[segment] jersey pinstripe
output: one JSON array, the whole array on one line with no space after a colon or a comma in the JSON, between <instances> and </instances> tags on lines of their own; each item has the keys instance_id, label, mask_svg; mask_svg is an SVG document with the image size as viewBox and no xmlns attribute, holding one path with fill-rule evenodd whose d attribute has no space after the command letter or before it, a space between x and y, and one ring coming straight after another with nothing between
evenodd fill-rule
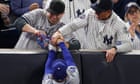
<instances>
[{"instance_id":1,"label":"jersey pinstripe","mask_svg":"<svg viewBox=\"0 0 140 84\"><path fill-rule=\"evenodd\" d=\"M96 49L100 50L109 49L113 46L116 46L117 41L121 42L121 45L117 45L118 51L130 51L132 49L131 42L130 38L128 38L128 34L125 23L113 12L112 13L111 17L107 20L98 20L95 15L95 11L91 9L89 9L82 15L78 18L76 19L72 22L59 29L60 32L64 35L68 34L69 33L76 31L76 33L76 35L80 35L81 36L77 36L82 46L82 49ZM82 29L80 29L81 27ZM79 29L81 30L77 30ZM82 34L81 32L82 30Z\"/></svg>"},{"instance_id":2,"label":"jersey pinstripe","mask_svg":"<svg viewBox=\"0 0 140 84\"><path fill-rule=\"evenodd\" d=\"M140 39L135 33L135 35L132 41L132 46L134 50L140 50ZM127 29L131 28L130 27L130 23L128 22L125 24L127 25ZM129 32L129 37L132 38L130 34Z\"/></svg>"},{"instance_id":3,"label":"jersey pinstripe","mask_svg":"<svg viewBox=\"0 0 140 84\"><path fill-rule=\"evenodd\" d=\"M90 8L90 0L63 0L65 3L65 7L66 5L65 9L65 13L62 19L61 18L62 22L67 23L68 23L72 20L77 17L81 14L87 9ZM45 10L46 9L49 7L49 3L53 0L48 0L46 6Z\"/></svg>"},{"instance_id":4,"label":"jersey pinstripe","mask_svg":"<svg viewBox=\"0 0 140 84\"><path fill-rule=\"evenodd\" d=\"M29 24L33 27L39 30L43 30L44 31L49 35L51 36L52 34L58 30L58 27L59 29L62 25L62 22L58 22L58 23L54 25L50 25L46 16L47 11L42 9L37 9L35 10L25 14L22 16L28 23ZM36 39L37 37L34 35L30 33L26 32L22 32L22 33L15 47L15 48L20 49L41 49L41 47L37 44ZM65 36L65 40L68 41L73 38L75 37L71 34L70 34Z\"/></svg>"},{"instance_id":5,"label":"jersey pinstripe","mask_svg":"<svg viewBox=\"0 0 140 84\"><path fill-rule=\"evenodd\" d=\"M140 38L136 37L138 36L136 34L135 37L134 36L132 43L134 51L135 50L140 50Z\"/></svg>"}]
</instances>

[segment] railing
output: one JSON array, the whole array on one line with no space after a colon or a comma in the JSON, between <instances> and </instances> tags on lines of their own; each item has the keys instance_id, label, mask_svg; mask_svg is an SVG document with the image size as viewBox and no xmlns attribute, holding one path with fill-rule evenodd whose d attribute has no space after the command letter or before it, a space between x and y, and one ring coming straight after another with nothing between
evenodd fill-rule
<instances>
[{"instance_id":1,"label":"railing","mask_svg":"<svg viewBox=\"0 0 140 84\"><path fill-rule=\"evenodd\" d=\"M80 74L81 84L140 84L140 51L138 50L133 50L132 52L124 53L118 53L115 58L113 62L109 63L107 63L105 58L105 54L104 52L89 50L80 50L78 51L71 51L72 54L79 69ZM41 50L24 50L6 49L0 49L0 84L41 84L42 79L44 71L44 65L47 58L47 51ZM61 56L61 53L58 53L58 56Z\"/></svg>"}]
</instances>

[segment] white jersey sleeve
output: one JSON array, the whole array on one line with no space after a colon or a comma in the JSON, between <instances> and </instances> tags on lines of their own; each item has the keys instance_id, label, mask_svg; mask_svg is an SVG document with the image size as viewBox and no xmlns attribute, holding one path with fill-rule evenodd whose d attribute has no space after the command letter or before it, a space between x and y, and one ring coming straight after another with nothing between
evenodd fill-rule
<instances>
[{"instance_id":1,"label":"white jersey sleeve","mask_svg":"<svg viewBox=\"0 0 140 84\"><path fill-rule=\"evenodd\" d=\"M71 22L65 25L58 30L64 35L71 33L81 28L82 28L88 24L88 18L89 12L93 12L94 11L90 9L88 10L77 18L75 19Z\"/></svg>"}]
</instances>

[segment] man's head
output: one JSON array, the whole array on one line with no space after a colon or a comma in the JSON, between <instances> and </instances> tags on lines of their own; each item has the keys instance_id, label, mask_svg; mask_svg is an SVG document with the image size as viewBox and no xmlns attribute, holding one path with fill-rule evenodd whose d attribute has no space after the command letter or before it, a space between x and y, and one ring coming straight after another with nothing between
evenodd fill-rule
<instances>
[{"instance_id":1,"label":"man's head","mask_svg":"<svg viewBox=\"0 0 140 84\"><path fill-rule=\"evenodd\" d=\"M64 1L60 0L52 0L50 4L48 10L47 8L48 14L47 15L49 20L51 24L57 24L55 23L59 22L63 15L65 10L65 5Z\"/></svg>"},{"instance_id":2,"label":"man's head","mask_svg":"<svg viewBox=\"0 0 140 84\"><path fill-rule=\"evenodd\" d=\"M65 61L61 59L58 59L54 61L52 65L53 73L53 79L58 82L63 82L65 79L67 75L66 71L67 67L66 62Z\"/></svg>"},{"instance_id":3,"label":"man's head","mask_svg":"<svg viewBox=\"0 0 140 84\"><path fill-rule=\"evenodd\" d=\"M98 19L102 20L106 20L107 19L111 16L113 5L112 0L97 0L96 3L92 4L91 3L91 8L95 10L96 14Z\"/></svg>"},{"instance_id":4,"label":"man's head","mask_svg":"<svg viewBox=\"0 0 140 84\"><path fill-rule=\"evenodd\" d=\"M126 22L127 20L132 21L139 19L140 21L140 8L137 3L133 2L131 2L127 4L125 8L125 18Z\"/></svg>"}]
</instances>

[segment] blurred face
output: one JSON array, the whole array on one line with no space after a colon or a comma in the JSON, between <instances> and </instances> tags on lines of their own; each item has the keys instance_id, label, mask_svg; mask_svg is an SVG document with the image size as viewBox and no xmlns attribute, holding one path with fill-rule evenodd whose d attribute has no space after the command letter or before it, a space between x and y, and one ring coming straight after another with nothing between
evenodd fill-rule
<instances>
[{"instance_id":1,"label":"blurred face","mask_svg":"<svg viewBox=\"0 0 140 84\"><path fill-rule=\"evenodd\" d=\"M140 22L140 10L136 9L138 8L133 7L129 9L127 15L128 20L132 23L133 22L135 22L139 20Z\"/></svg>"},{"instance_id":2,"label":"blurred face","mask_svg":"<svg viewBox=\"0 0 140 84\"><path fill-rule=\"evenodd\" d=\"M106 20L110 18L108 17L110 17L112 12L110 11L112 10L106 10L108 11L103 11L98 13L97 11L96 13L96 17L100 20Z\"/></svg>"},{"instance_id":3,"label":"blurred face","mask_svg":"<svg viewBox=\"0 0 140 84\"><path fill-rule=\"evenodd\" d=\"M53 25L58 23L64 14L65 13L59 14L53 14L48 12L47 14L49 22Z\"/></svg>"}]
</instances>

